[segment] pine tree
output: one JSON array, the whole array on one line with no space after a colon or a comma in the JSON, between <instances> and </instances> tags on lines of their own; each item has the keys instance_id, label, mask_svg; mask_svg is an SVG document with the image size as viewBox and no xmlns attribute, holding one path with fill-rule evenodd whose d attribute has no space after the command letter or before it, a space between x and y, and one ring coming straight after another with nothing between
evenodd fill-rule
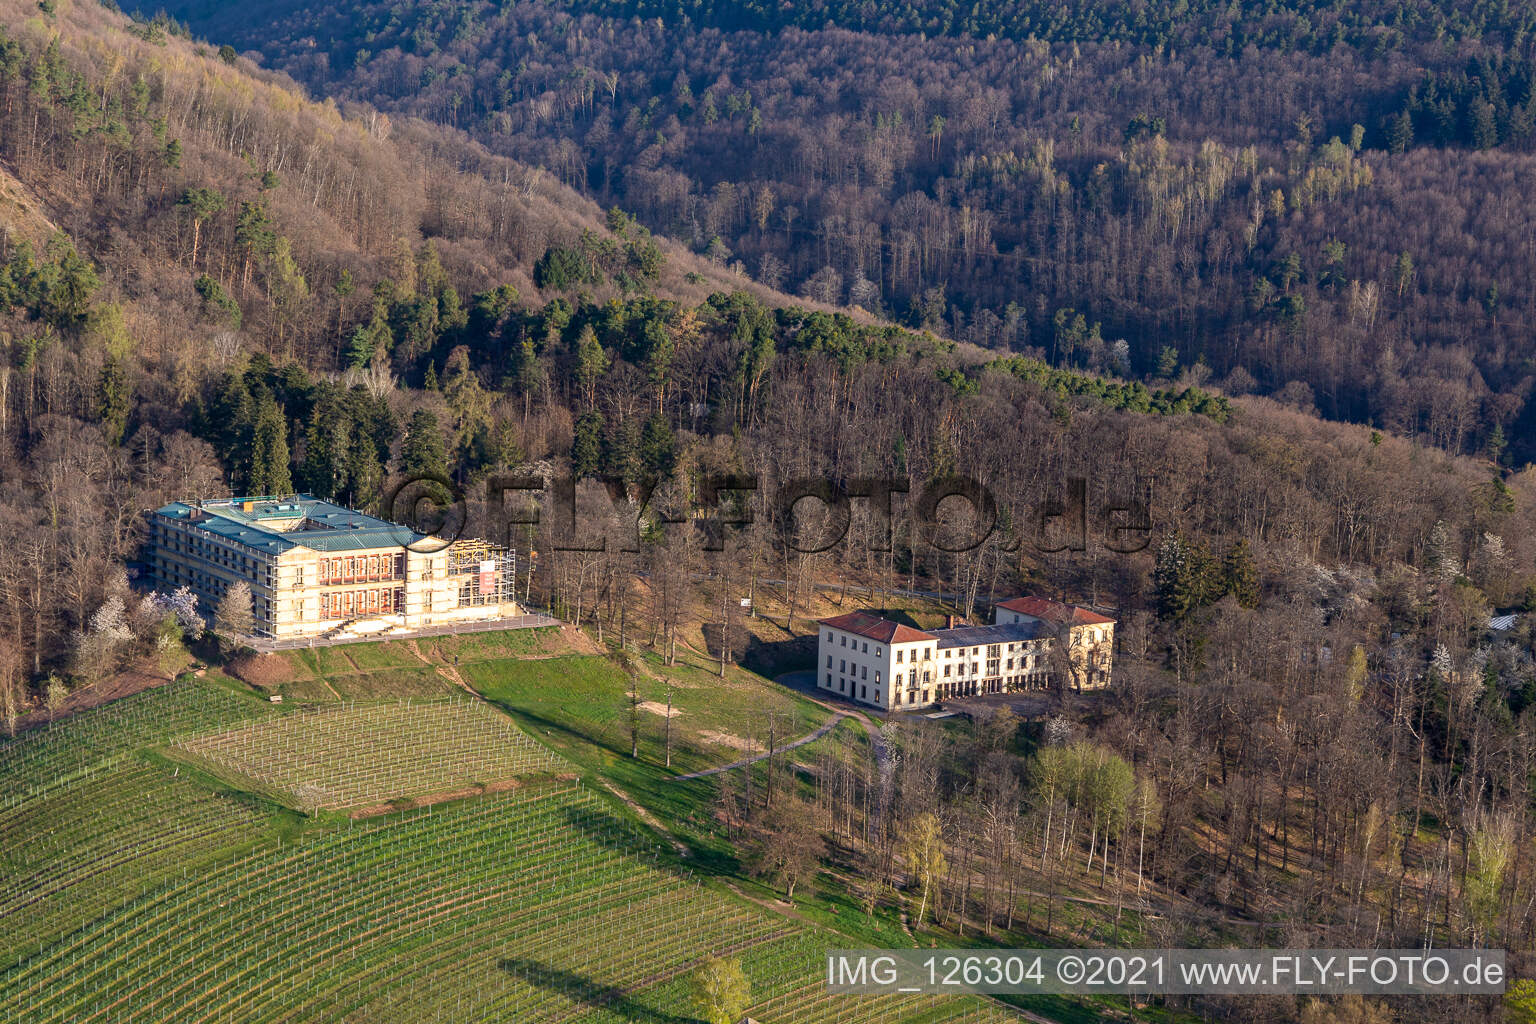
<instances>
[{"instance_id":1,"label":"pine tree","mask_svg":"<svg viewBox=\"0 0 1536 1024\"><path fill-rule=\"evenodd\" d=\"M1496 465L1501 464L1503 453L1507 445L1507 439L1501 424L1495 423L1486 442L1486 452L1489 458Z\"/></svg>"},{"instance_id":2,"label":"pine tree","mask_svg":"<svg viewBox=\"0 0 1536 1024\"><path fill-rule=\"evenodd\" d=\"M1196 610L1209 602L1212 596L1210 557L1203 550L1176 534L1167 538L1159 548L1152 576L1159 616L1170 622L1183 622Z\"/></svg>"},{"instance_id":3,"label":"pine tree","mask_svg":"<svg viewBox=\"0 0 1536 1024\"><path fill-rule=\"evenodd\" d=\"M675 436L665 415L658 412L648 418L643 429L639 447L640 462L647 474L659 478L669 476L675 466L677 455L677 444Z\"/></svg>"},{"instance_id":4,"label":"pine tree","mask_svg":"<svg viewBox=\"0 0 1536 1024\"><path fill-rule=\"evenodd\" d=\"M114 446L121 444L126 428L132 400L132 388L122 361L110 357L104 365L99 378L96 391L97 414L100 418L107 441Z\"/></svg>"},{"instance_id":5,"label":"pine tree","mask_svg":"<svg viewBox=\"0 0 1536 1024\"><path fill-rule=\"evenodd\" d=\"M197 263L202 225L225 207L226 200L222 193L210 188L199 188L185 191L176 205L187 210L192 221L193 231L191 258L191 265L195 267Z\"/></svg>"},{"instance_id":6,"label":"pine tree","mask_svg":"<svg viewBox=\"0 0 1536 1024\"><path fill-rule=\"evenodd\" d=\"M1414 140L1414 127L1411 115L1406 109L1396 115L1389 118L1387 125L1388 148L1391 153L1400 154L1406 151L1412 144Z\"/></svg>"},{"instance_id":7,"label":"pine tree","mask_svg":"<svg viewBox=\"0 0 1536 1024\"><path fill-rule=\"evenodd\" d=\"M350 393L348 406L352 425L352 440L345 461L345 488L338 494L354 507L369 507L381 496L390 444L398 432L396 420L382 400L375 399L361 388Z\"/></svg>"},{"instance_id":8,"label":"pine tree","mask_svg":"<svg viewBox=\"0 0 1536 1024\"><path fill-rule=\"evenodd\" d=\"M241 293L249 286L250 272L254 263L266 258L274 249L276 242L276 234L272 227L264 201L242 201L237 217L235 239L242 254Z\"/></svg>"},{"instance_id":9,"label":"pine tree","mask_svg":"<svg viewBox=\"0 0 1536 1024\"><path fill-rule=\"evenodd\" d=\"M492 396L484 388L477 373L471 368L468 347L458 346L448 356L440 389L453 416L453 445L456 453L461 455L469 446L472 439L492 425L491 406Z\"/></svg>"},{"instance_id":10,"label":"pine tree","mask_svg":"<svg viewBox=\"0 0 1536 1024\"><path fill-rule=\"evenodd\" d=\"M1247 541L1240 538L1229 550L1222 564L1221 573L1222 593L1233 595L1241 607L1249 609L1258 607L1260 594L1258 575Z\"/></svg>"},{"instance_id":11,"label":"pine tree","mask_svg":"<svg viewBox=\"0 0 1536 1024\"><path fill-rule=\"evenodd\" d=\"M593 474L599 469L602 455L603 416L594 410L589 410L577 418L571 453L573 473L579 478Z\"/></svg>"},{"instance_id":12,"label":"pine tree","mask_svg":"<svg viewBox=\"0 0 1536 1024\"><path fill-rule=\"evenodd\" d=\"M402 472L410 476L448 476L448 466L444 441L437 417L428 410L418 410L410 418L400 456Z\"/></svg>"},{"instance_id":13,"label":"pine tree","mask_svg":"<svg viewBox=\"0 0 1536 1024\"><path fill-rule=\"evenodd\" d=\"M269 397L262 406L254 427L252 438L248 490L255 494L280 496L292 493L293 488L289 465L289 447L287 441L287 426L283 415L275 400Z\"/></svg>"},{"instance_id":14,"label":"pine tree","mask_svg":"<svg viewBox=\"0 0 1536 1024\"><path fill-rule=\"evenodd\" d=\"M383 309L376 305L370 323L356 327L349 338L346 350L346 362L349 367L362 368L378 355L389 352L393 348L394 338Z\"/></svg>"},{"instance_id":15,"label":"pine tree","mask_svg":"<svg viewBox=\"0 0 1536 1024\"><path fill-rule=\"evenodd\" d=\"M576 342L576 383L581 392L586 407L590 409L595 402L596 384L608 368L608 359L591 326L584 326Z\"/></svg>"},{"instance_id":16,"label":"pine tree","mask_svg":"<svg viewBox=\"0 0 1536 1024\"><path fill-rule=\"evenodd\" d=\"M1427 571L1442 581L1450 581L1461 573L1462 568L1456 541L1453 537L1451 530L1442 519L1434 524L1425 545L1424 566Z\"/></svg>"},{"instance_id":17,"label":"pine tree","mask_svg":"<svg viewBox=\"0 0 1536 1024\"><path fill-rule=\"evenodd\" d=\"M284 339L288 325L299 318L309 297L309 288L292 255L291 244L287 238L279 236L264 266L265 281L272 309L272 315L279 343Z\"/></svg>"},{"instance_id":18,"label":"pine tree","mask_svg":"<svg viewBox=\"0 0 1536 1024\"><path fill-rule=\"evenodd\" d=\"M349 411L333 392L326 390L319 397L313 407L305 435L304 457L298 471L299 482L306 492L333 499L338 498L348 482L348 459L352 442L352 425Z\"/></svg>"},{"instance_id":19,"label":"pine tree","mask_svg":"<svg viewBox=\"0 0 1536 1024\"><path fill-rule=\"evenodd\" d=\"M632 421L620 421L610 424L603 436L603 468L606 473L624 480L632 480L636 478L640 463L638 455L639 441Z\"/></svg>"}]
</instances>

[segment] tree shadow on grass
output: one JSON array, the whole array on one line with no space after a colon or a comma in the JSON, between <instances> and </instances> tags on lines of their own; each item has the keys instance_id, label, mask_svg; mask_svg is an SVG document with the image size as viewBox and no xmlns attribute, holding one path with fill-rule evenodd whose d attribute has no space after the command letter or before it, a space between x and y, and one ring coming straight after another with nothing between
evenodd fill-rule
<instances>
[{"instance_id":1,"label":"tree shadow on grass","mask_svg":"<svg viewBox=\"0 0 1536 1024\"><path fill-rule=\"evenodd\" d=\"M607 1009L627 1020L639 1024L700 1024L698 1017L680 1016L655 1009L637 1001L622 989L597 983L574 972L525 958L504 958L498 961L498 968L510 975L537 987L561 993L580 1004L593 1009Z\"/></svg>"},{"instance_id":2,"label":"tree shadow on grass","mask_svg":"<svg viewBox=\"0 0 1536 1024\"><path fill-rule=\"evenodd\" d=\"M585 833L589 839L618 854L632 857L644 865L681 878L709 876L735 877L741 873L742 867L736 856L690 845L690 855L685 861L672 853L670 844L643 826L607 810L597 811L567 807L563 812L571 826Z\"/></svg>"},{"instance_id":3,"label":"tree shadow on grass","mask_svg":"<svg viewBox=\"0 0 1536 1024\"><path fill-rule=\"evenodd\" d=\"M521 706L514 701L491 694L487 694L488 701L513 717L528 734L538 741L547 736L561 735L579 746L588 746L619 757L628 756L628 746L620 746L620 739L627 741L627 733L622 737L618 736L617 731L594 728L592 732L583 731L568 724ZM606 735L610 731L615 732L613 736ZM565 754L557 749L556 753Z\"/></svg>"}]
</instances>

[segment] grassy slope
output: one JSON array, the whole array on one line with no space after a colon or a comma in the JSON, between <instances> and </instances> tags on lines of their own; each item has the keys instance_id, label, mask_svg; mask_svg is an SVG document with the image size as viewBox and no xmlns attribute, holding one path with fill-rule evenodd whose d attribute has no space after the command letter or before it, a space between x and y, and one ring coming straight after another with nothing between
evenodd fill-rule
<instances>
[{"instance_id":1,"label":"grassy slope","mask_svg":"<svg viewBox=\"0 0 1536 1024\"><path fill-rule=\"evenodd\" d=\"M609 657L575 651L571 635L551 629L447 638L417 645L423 656L447 669L457 660L463 678L520 722L529 732L581 768L588 783L606 798L605 782L644 809L639 812L619 797L611 800L614 811L639 826L658 859L706 879L712 886L790 911L796 917L834 932L850 947L908 947L915 939L903 928L899 906L888 902L869 916L859 903L858 878L826 869L797 890L793 909L783 905L780 891L753 877L739 857L735 841L717 819L718 778L673 781L674 775L731 762L744 755L738 750L701 740L700 733L715 730L764 739L768 709L782 714L783 736L803 736L827 720L831 713L751 672L732 665L722 683L715 663L684 646L677 665L669 669L647 651L639 655L641 699L665 702L668 676L675 710L672 768L666 768L663 717L642 711L639 758L630 758L630 731L626 676ZM300 671L331 670L326 680L338 688L363 685L383 689L406 665L422 663L407 643L389 642L290 654ZM1067 1023L1100 1020L1106 1008L1125 1013L1124 1001L1090 1001L1064 997L1033 997L1013 1001L1023 1008ZM794 751L790 761L812 765L824 751L847 747L858 759L868 757L868 740L862 725L846 720L825 738ZM1073 925L1084 937L1103 934L1108 910L1059 900L1053 915L1059 929ZM961 936L929 926L918 934L922 944L986 945L973 934ZM1040 939L1023 928L994 939L1002 947L1039 945ZM765 618L750 621L753 633L768 641L783 639L781 625ZM951 720L942 724L955 743L964 741L965 723ZM814 615L835 612L829 597L819 600ZM1067 886L1060 893L1093 898L1097 893ZM1147 1020L1165 1019L1158 1010L1137 1012ZM359 672L352 663L376 665L374 672ZM1127 909L1127 928L1139 918ZM800 781L808 796L811 785L803 775Z\"/></svg>"},{"instance_id":2,"label":"grassy slope","mask_svg":"<svg viewBox=\"0 0 1536 1024\"><path fill-rule=\"evenodd\" d=\"M459 692L454 676L466 680L583 773L586 787L638 832L640 847L671 869L689 871L723 898L773 906L799 920L828 930L827 947L909 946L914 940L902 927L898 900L867 916L858 902L858 880L842 869L825 871L799 888L793 909L784 905L775 890L751 876L714 812L719 790L716 778L674 782L673 775L732 762L744 752L706 738L705 733L753 734L761 746L771 710L783 740L806 734L830 718L830 711L734 665L721 680L715 663L685 644L678 665L666 668L654 654L642 652L635 657L640 699L664 704L669 686L674 707L672 768L665 767L665 719L652 711L640 712L640 757L630 758L630 718L627 675L588 638L572 630L551 628L293 651L264 660L265 683L289 698L277 708L251 699L249 688L215 671L195 685L222 706L231 698L245 698L233 707L242 714L283 714L301 702L319 704L373 697L418 696L426 684L438 693ZM868 741L862 725L847 720L826 737L793 753L790 761L812 765L824 752L845 749L855 758L868 758ZM1028 1009L1064 1021L1099 1019L1094 1003L1051 997L1022 1001ZM318 819L273 821L271 835L322 832L338 823L324 814ZM1097 926L1092 909L1058 904L1057 920L1081 917L1085 936ZM918 935L923 943L975 945L975 936L958 937L928 928ZM782 620L756 619L752 631L767 643L782 638ZM59 726L99 734L86 714ZM1001 945L1034 945L1027 932L997 937ZM822 598L812 614L833 612L829 598ZM203 785L228 786L228 782L198 777ZM804 1010L788 995L793 1013Z\"/></svg>"},{"instance_id":3,"label":"grassy slope","mask_svg":"<svg viewBox=\"0 0 1536 1024\"><path fill-rule=\"evenodd\" d=\"M623 696L622 674L605 658L579 654L565 654L534 660L493 659L488 656L516 649L548 651L550 636L508 634L504 637L476 637L466 641L445 641L442 653L458 652L463 668L502 680L502 698L525 721L535 720L540 709L554 715L553 708L564 708L563 746L596 779L611 779L626 787L671 820L684 822L713 796L711 788L703 783L680 786L664 782L667 772L647 759L658 749L652 739L641 762L631 762L610 746L611 736L586 737L584 730L602 733L606 727L586 722L580 714L581 702L549 700L540 693L563 682L577 686L573 692ZM177 886L188 884L175 868L195 864L197 871L229 899L246 900L246 896L218 879L254 873L256 879L271 873L259 869L262 852L281 842L299 860L285 863L284 871L293 870L295 883L305 878L306 850L321 850L347 840L335 819L298 819L258 800L239 814L226 836L211 841L224 843L218 854L198 846L196 859L163 863L135 855L113 869L112 882L122 881L122 885L97 886L93 902L83 903L84 912L63 915L52 929L83 927L77 934L88 941L93 920L101 922L99 936L115 935L115 906L137 895L150 906L171 906L191 898L196 906L202 897L177 894ZM765 912L728 891L729 885L711 885L709 899L721 901L719 915L729 914L753 923L754 934L782 934L786 937L745 953L749 973L754 974L760 996L775 995L785 1000L785 1008L794 1014L807 1013L805 985L788 985L775 975L788 963L799 964L817 949L846 943L851 935L867 945L900 942L901 937L878 921L833 939L806 929L804 923ZM163 739L164 731L116 730L114 742L98 739L88 748L98 760L90 780L29 802L23 809L26 813L53 813L52 799L77 798L82 813L116 821L131 820L125 801L135 801L136 790L110 785L117 759L132 755L138 745ZM722 705L711 701L703 684L710 679L700 668L684 666L679 674L693 686L676 686L676 692L685 696L679 703L709 723L724 726L749 707L763 704L770 684L760 680L754 683L746 673L733 672L724 692L734 695ZM227 699L234 696L223 678L178 684L173 705L169 719L177 724L177 730L200 732L229 725ZM377 667L370 673L354 669L351 675L396 678L403 653L415 654L402 644L393 649L383 646L349 648L343 658L340 651L308 652L294 658L293 668L313 672L322 661L328 667L350 666L360 661ZM992 1018L982 1004L949 1000L943 1002L896 1006L870 1002L866 1008L872 1019L926 1020L931 1019L979 1020ZM231 795L225 786L146 751L146 763L134 777L151 788L192 787L220 800L219 793ZM122 709L113 706L77 715L60 723L49 735L21 741L27 745L40 742L51 748L68 745L71 740L103 736L102 719L118 724L125 718ZM624 1013L645 1016L664 1013L676 1008L680 982L675 979L645 986L623 998ZM397 945L361 951L359 962L394 963L393 957L420 949L458 943L460 933L433 934ZM784 693L785 717L799 724L814 724L820 709ZM272 707L250 700L234 707L255 718L286 716L291 705ZM586 789L611 805L606 813L631 821L625 828L632 829L634 819L627 806L596 786ZM517 939L497 940L495 926L482 922L464 925L474 942L495 944ZM291 958L296 969L304 964L303 944L272 944L273 954ZM690 870L699 871L705 859L723 870L730 867L721 848L705 858L691 857L687 863ZM820 743L863 743L862 733L846 726ZM697 764L707 763L708 750L679 742L679 755L691 758ZM196 708L210 701L220 706L224 717L200 723ZM96 997L76 991L72 998L85 998L75 1011L88 1017L97 1010ZM760 904L772 895L747 881L740 886ZM281 895L265 904L265 913L288 915ZM627 831L623 849L650 854L645 839L636 844ZM221 938L197 956L230 955ZM665 846L656 850L663 871L672 867L674 860ZM546 979L517 991L555 990L554 980ZM159 991L158 975L151 971L145 974L146 993ZM452 985L435 974L422 976L425 986ZM395 815L379 820L372 828L389 830ZM612 1010L590 1012L592 1020L609 1020ZM372 883L371 875L360 874L355 882L360 889ZM418 969L415 960L405 960L400 969L409 973ZM53 899L90 894L81 888ZM439 812L445 822L452 818L452 805ZM121 1019L138 1019L138 1011L124 1011ZM374 691L388 690L388 684L375 679ZM500 973L485 976L491 981L505 981ZM619 929L624 922L617 917L609 927ZM403 828L407 821L421 822L419 817L399 819ZM169 698L159 693L152 698L163 704ZM821 1008L812 1015L793 1019L818 1019ZM33 948L46 958L48 946ZM602 990L595 989L584 998L596 998ZM84 963L96 963L108 954L104 953ZM16 916L6 923L19 925L22 918ZM102 949L117 948L115 938ZM695 815L692 819L704 831L703 822ZM29 866L46 872L48 864ZM816 747L807 747L801 754L813 754ZM27 763L20 757L14 757L17 766ZM17 983L33 976L16 975ZM255 855L257 862L241 860ZM457 863L454 856L442 863ZM135 700L152 699L144 694ZM473 799L462 806L475 806ZM515 710L521 704L527 712Z\"/></svg>"}]
</instances>

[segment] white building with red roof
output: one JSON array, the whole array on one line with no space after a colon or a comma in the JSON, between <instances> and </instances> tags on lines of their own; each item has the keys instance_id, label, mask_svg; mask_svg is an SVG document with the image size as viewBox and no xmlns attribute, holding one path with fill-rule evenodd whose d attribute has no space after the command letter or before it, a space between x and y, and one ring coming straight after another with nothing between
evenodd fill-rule
<instances>
[{"instance_id":1,"label":"white building with red roof","mask_svg":"<svg viewBox=\"0 0 1536 1024\"><path fill-rule=\"evenodd\" d=\"M1112 675L1115 620L1086 608L1038 597L1020 597L999 603L993 611L996 623L1040 622L1064 633L1070 673L1075 677L1069 685L1079 689L1108 686Z\"/></svg>"},{"instance_id":2,"label":"white building with red roof","mask_svg":"<svg viewBox=\"0 0 1536 1024\"><path fill-rule=\"evenodd\" d=\"M907 710L933 706L949 698L1049 688L1056 674L1066 672L1065 686L1076 689L1103 687L1111 681L1114 620L1085 608L1027 596L998 604L993 626L955 626L926 632L863 610L820 620L816 676L818 689L884 710Z\"/></svg>"}]
</instances>

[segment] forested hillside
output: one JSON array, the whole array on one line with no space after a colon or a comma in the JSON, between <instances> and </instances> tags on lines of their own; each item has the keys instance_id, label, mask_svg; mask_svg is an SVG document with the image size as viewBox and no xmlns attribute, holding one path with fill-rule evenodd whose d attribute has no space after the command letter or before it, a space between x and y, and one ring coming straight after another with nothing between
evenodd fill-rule
<instances>
[{"instance_id":1,"label":"forested hillside","mask_svg":"<svg viewBox=\"0 0 1536 1024\"><path fill-rule=\"evenodd\" d=\"M9 623L0 663L11 713L20 687L74 667L75 641L139 542L140 510L174 496L309 486L363 503L376 499L411 410L397 400L442 373L445 383L425 421L451 428L443 395L474 416L426 447L480 465L569 449L572 416L545 398L562 330L572 326L577 306L561 297L542 304L537 280L556 294L570 273L585 319L646 315L658 325L720 288L746 288L737 300L755 308L766 291L679 251L620 218L612 221L540 170L486 153L419 122L313 103L248 65L90 3L45 9L17 1L0 24L0 443L3 517L14 540L0 556ZM514 397L499 392L509 376L525 381Z\"/></svg>"},{"instance_id":2,"label":"forested hillside","mask_svg":"<svg viewBox=\"0 0 1536 1024\"><path fill-rule=\"evenodd\" d=\"M798 294L879 311L990 348L1038 353L1054 362L1150 378L1214 379L1232 393L1271 393L1295 407L1406 432L1461 453L1503 449L1518 463L1532 456L1528 338L1536 316L1526 198L1536 183L1528 10L1517 5L1402 4L892 5L362 3L325 9L276 3L234 7L187 0L170 8L199 31L253 50L319 92L383 104L463 129L493 149L538 163L604 203L616 203L715 262Z\"/></svg>"},{"instance_id":3,"label":"forested hillside","mask_svg":"<svg viewBox=\"0 0 1536 1024\"><path fill-rule=\"evenodd\" d=\"M0 694L8 721L156 651L168 608L130 593L118 569L139 550L143 509L175 497L300 489L371 507L403 473L447 473L473 492L490 472L525 466L659 483L656 504L685 518L703 470L783 479L892 477L911 494L956 473L988 482L1008 529L965 551L945 551L903 526L883 552L878 521L858 516L843 548L801 554L770 507L713 553L684 531L647 530L639 551L542 551L532 600L661 652L681 629L727 637L741 595L774 579L785 641L802 632L813 583L912 584L957 595L961 611L1027 588L1111 606L1121 623L1115 688L1055 744L1082 765L1116 758L1143 783L1144 878L1131 879L1128 817L1115 817L1116 882L1155 888L1169 943L1226 940L1229 925L1316 946L1476 943L1531 949L1535 876L1536 669L1528 620L1494 636L1489 614L1536 608L1536 478L1480 458L1529 441L1519 418L1529 375L1531 157L1516 133L1484 153L1415 139L1380 149L1374 90L1394 91L1420 75L1407 48L1308 56L1265 47L1229 61L1214 51L859 36L843 30L734 35L521 6L403 8L332 53L273 45L274 61L345 96L316 102L218 40L204 45L84 0L0 0L0 524ZM900 807L940 814L954 865L989 845L987 801L1049 813L1071 801L986 744L944 746L904 736ZM1092 835L1086 874L1064 838L1008 862L1025 890L1109 871L1097 813L1074 802L1072 844ZM1010 543L1061 499L1083 477L1092 533L1083 551ZM846 835L843 855L884 879L910 819L892 813L880 834ZM1108 513L1145 496L1152 530L1146 550L1120 555L1103 545ZM997 922L965 875L946 889L946 920ZM1484 1008L1450 1000L1411 1005L1401 1020L1473 1020ZM468 30L415 37L417 20L474 12ZM1200 1013L1264 1020L1252 1003L1211 1002ZM906 322L831 309L848 301ZM1379 424L1328 422L1313 407ZM749 275L811 294L793 300ZM689 619L703 605L727 621Z\"/></svg>"}]
</instances>

